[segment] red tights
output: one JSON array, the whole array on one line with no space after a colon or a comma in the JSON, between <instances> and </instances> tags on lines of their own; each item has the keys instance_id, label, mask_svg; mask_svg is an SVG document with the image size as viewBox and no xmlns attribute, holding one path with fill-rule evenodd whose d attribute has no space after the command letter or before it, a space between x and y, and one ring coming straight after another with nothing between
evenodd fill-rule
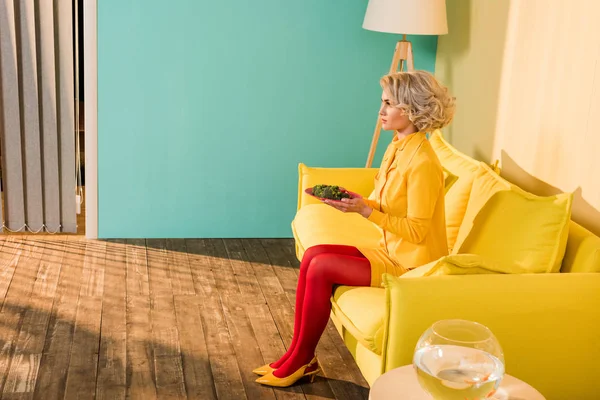
<instances>
[{"instance_id":1,"label":"red tights","mask_svg":"<svg viewBox=\"0 0 600 400\"><path fill-rule=\"evenodd\" d=\"M273 375L282 378L290 375L302 366L308 364L313 358L317 344L328 322L331 308L330 299L334 285L339 284L353 286L369 286L371 277L370 263L356 247L340 245L317 245L306 250L301 263L296 295L294 334L292 341L286 353L277 361L271 364L272 368L277 368Z\"/></svg>"}]
</instances>

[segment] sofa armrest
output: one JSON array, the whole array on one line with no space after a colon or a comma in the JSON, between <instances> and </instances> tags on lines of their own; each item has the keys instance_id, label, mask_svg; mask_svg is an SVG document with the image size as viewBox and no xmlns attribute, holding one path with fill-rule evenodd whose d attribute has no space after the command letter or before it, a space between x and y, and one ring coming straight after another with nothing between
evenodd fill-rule
<instances>
[{"instance_id":1,"label":"sofa armrest","mask_svg":"<svg viewBox=\"0 0 600 400\"><path fill-rule=\"evenodd\" d=\"M299 167L298 200L297 209L309 204L320 204L318 200L304 193L304 189L320 184L337 185L366 197L373 191L375 174L378 172L378 168L327 168L309 167L300 162Z\"/></svg>"},{"instance_id":2,"label":"sofa armrest","mask_svg":"<svg viewBox=\"0 0 600 400\"><path fill-rule=\"evenodd\" d=\"M436 320L457 318L476 321L488 326L497 337L504 351L507 373L531 384L549 399L562 399L589 398L590 393L600 393L600 379L591 379L597 370L597 362L600 358L599 330L600 326L600 273L557 273L551 274L437 276L416 278L398 278L385 274L384 280L388 316L384 336L384 372L402 365L411 364L415 346L421 334Z\"/></svg>"}]
</instances>

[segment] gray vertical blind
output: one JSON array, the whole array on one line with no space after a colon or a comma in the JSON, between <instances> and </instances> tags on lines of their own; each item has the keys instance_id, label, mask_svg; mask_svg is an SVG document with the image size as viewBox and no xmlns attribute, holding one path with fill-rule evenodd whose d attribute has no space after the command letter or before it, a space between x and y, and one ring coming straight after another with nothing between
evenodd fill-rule
<instances>
[{"instance_id":1,"label":"gray vertical blind","mask_svg":"<svg viewBox=\"0 0 600 400\"><path fill-rule=\"evenodd\" d=\"M52 232L76 232L74 121L74 82L72 4L71 0L0 0L0 153L2 157L2 177L4 196L4 210L0 207L0 213L4 218L4 224L10 231L21 231L27 229L34 231L45 229Z\"/></svg>"}]
</instances>

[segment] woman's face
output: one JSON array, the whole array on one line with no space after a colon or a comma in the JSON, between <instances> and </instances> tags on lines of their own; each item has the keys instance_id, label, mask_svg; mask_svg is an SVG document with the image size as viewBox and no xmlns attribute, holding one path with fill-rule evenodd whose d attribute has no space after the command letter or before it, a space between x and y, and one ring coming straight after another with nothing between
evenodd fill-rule
<instances>
[{"instance_id":1,"label":"woman's face","mask_svg":"<svg viewBox=\"0 0 600 400\"><path fill-rule=\"evenodd\" d=\"M390 131L396 131L403 132L412 125L412 123L404 111L391 105L390 96L384 91L383 91L381 107L379 113L382 123L382 129Z\"/></svg>"}]
</instances>

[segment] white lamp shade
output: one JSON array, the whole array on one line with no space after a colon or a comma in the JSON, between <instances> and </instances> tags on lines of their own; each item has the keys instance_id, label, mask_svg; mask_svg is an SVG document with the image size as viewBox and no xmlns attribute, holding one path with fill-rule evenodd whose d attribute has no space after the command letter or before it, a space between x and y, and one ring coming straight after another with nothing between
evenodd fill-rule
<instances>
[{"instance_id":1,"label":"white lamp shade","mask_svg":"<svg viewBox=\"0 0 600 400\"><path fill-rule=\"evenodd\" d=\"M369 30L381 32L402 34L440 35L448 33L445 0L369 0L363 23L363 28Z\"/></svg>"}]
</instances>

